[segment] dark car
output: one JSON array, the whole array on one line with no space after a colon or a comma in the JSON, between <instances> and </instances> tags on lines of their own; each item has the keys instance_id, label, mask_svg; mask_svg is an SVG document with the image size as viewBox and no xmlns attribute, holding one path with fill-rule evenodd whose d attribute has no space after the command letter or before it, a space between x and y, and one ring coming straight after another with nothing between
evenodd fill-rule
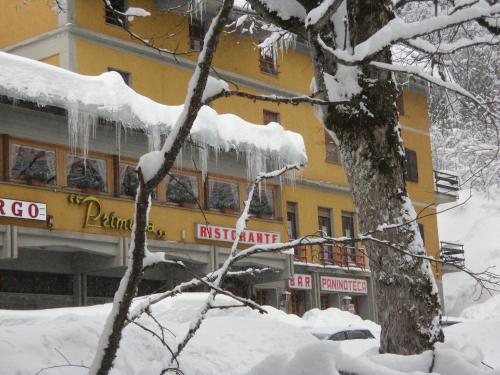
<instances>
[{"instance_id":1,"label":"dark car","mask_svg":"<svg viewBox=\"0 0 500 375\"><path fill-rule=\"evenodd\" d=\"M314 333L312 334L321 340L327 340L338 341L360 339L370 339L375 338L373 334L367 329L345 329L332 333Z\"/></svg>"}]
</instances>

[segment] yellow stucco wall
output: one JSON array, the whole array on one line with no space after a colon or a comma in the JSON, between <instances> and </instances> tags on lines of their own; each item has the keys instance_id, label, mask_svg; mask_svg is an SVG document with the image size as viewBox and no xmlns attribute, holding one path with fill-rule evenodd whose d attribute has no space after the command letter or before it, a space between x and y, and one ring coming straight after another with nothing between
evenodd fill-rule
<instances>
[{"instance_id":1,"label":"yellow stucco wall","mask_svg":"<svg viewBox=\"0 0 500 375\"><path fill-rule=\"evenodd\" d=\"M32 0L28 1L22 0L1 0L0 25L0 47L6 47L24 40L49 31L55 29L58 25L58 15L53 9L55 1L49 0Z\"/></svg>"},{"instance_id":2,"label":"yellow stucco wall","mask_svg":"<svg viewBox=\"0 0 500 375\"><path fill-rule=\"evenodd\" d=\"M107 47L76 37L75 48L76 68L79 73L93 75L101 74L111 67L131 73L131 85L134 90L159 102L169 104L182 104L191 73L183 68L127 52L119 47ZM262 109L279 112L282 125L286 128L301 133L305 140L310 163L302 173L303 178L344 186L348 185L342 166L325 162L324 131L309 105L290 106L250 102L244 99L232 98L220 100L213 105L220 113L234 113L251 122L262 123ZM273 76L259 71L259 53L255 45L257 41L247 36L224 34L214 61L214 66L262 83L270 84L289 91L308 93L312 70L308 54L290 50L279 58L279 76ZM409 183L408 188L412 199L421 203L435 202L426 97L407 91L404 93L405 113L401 118L402 124L415 130L402 129L405 146L417 152L419 183ZM282 203L289 201L297 202L299 209L299 229L301 234L314 233L318 227L318 207L333 208L334 235L341 235L341 211L354 211L351 198L342 194L335 194L301 186L286 186L283 191ZM130 0L128 5L142 7L152 12L152 16L144 19L138 18L132 22L133 31L152 39L161 47L186 52L188 45L188 18L179 14L158 12L153 0ZM76 25L120 40L124 43L135 43L126 32L118 27L106 24L104 18L104 8L101 0L75 0L75 19ZM168 221L169 239L178 240L180 229L187 229L187 242L192 240L193 225L188 223L200 222L199 213L190 210L152 208L152 221ZM21 15L12 13L14 9L27 19L35 20L34 35L55 27L58 15L51 11L47 14L46 0L32 0L22 11L11 7L9 15L15 18ZM51 193L44 191L42 195L37 195L37 191L29 187L16 188L2 186L2 191L18 198L21 190L27 199L41 197L51 203L58 215L70 216L64 193ZM425 229L425 241L429 254L438 255L438 235L435 215L421 220ZM131 202L118 199L105 199L114 211L131 216ZM62 223L68 230L81 230L81 210L71 206L72 218ZM279 230L285 236L283 222L256 221L249 225L254 229ZM0 32L0 43L8 43L5 38L14 38L18 40L32 36L22 29L26 23L22 22L21 30L11 33ZM214 220L218 225L234 226L235 217L214 214ZM58 66L58 56L49 56L45 61ZM10 19L8 25L0 22L0 27L12 29ZM243 91L258 93L248 87L240 86ZM190 53L186 58L195 59L198 54ZM91 232L102 233L102 229L93 228ZM175 212L176 220L167 220ZM281 215L286 218L286 210ZM423 206L417 205L417 211ZM19 0L12 3L23 3Z\"/></svg>"},{"instance_id":3,"label":"yellow stucco wall","mask_svg":"<svg viewBox=\"0 0 500 375\"><path fill-rule=\"evenodd\" d=\"M56 66L60 66L60 58L59 54L55 54L47 57L40 60L39 61L52 65Z\"/></svg>"}]
</instances>

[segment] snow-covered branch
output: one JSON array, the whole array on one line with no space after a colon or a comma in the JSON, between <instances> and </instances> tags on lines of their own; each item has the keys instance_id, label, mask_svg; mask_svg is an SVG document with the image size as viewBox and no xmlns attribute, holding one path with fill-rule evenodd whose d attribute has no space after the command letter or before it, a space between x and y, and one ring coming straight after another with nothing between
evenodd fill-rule
<instances>
[{"instance_id":1,"label":"snow-covered branch","mask_svg":"<svg viewBox=\"0 0 500 375\"><path fill-rule=\"evenodd\" d=\"M480 19L484 17L493 16L500 13L500 4L490 5L483 0L472 7L466 9L462 9L450 15L441 15L410 23L405 22L402 18L396 17L366 40L355 46L352 54L348 51L341 49L332 50L332 53L342 62L346 64L356 64L368 61L375 55L383 49L390 46L410 39L414 39L425 35L470 21Z\"/></svg>"},{"instance_id":2,"label":"snow-covered branch","mask_svg":"<svg viewBox=\"0 0 500 375\"><path fill-rule=\"evenodd\" d=\"M206 99L204 103L208 104L220 98L224 98L234 96L245 98L254 101L259 101L270 102L280 104L286 104L297 105L302 103L306 103L314 105L336 105L347 104L349 101L328 101L311 96L306 96L284 97L273 95L258 95L240 91L236 90L230 90L228 91L223 91Z\"/></svg>"}]
</instances>

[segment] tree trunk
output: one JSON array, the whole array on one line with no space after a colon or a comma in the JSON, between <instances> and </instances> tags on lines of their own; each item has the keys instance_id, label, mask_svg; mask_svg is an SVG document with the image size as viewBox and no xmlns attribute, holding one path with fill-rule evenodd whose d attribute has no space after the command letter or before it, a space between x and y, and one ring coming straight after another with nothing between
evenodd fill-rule
<instances>
[{"instance_id":1,"label":"tree trunk","mask_svg":"<svg viewBox=\"0 0 500 375\"><path fill-rule=\"evenodd\" d=\"M405 164L404 149L400 140L396 102L398 91L391 73L381 71L367 64L360 67L361 74L358 82L362 91L351 100L350 106L330 106L322 112L325 125L337 135L340 151L359 216L359 222L362 233L375 230L382 224L399 224L415 219L415 213L408 196L405 185ZM439 326L440 306L437 290L429 262L415 258L384 245L366 242L375 289L378 314L382 327L380 351L401 354L415 354L431 348L436 341L442 340L443 336ZM347 2L350 45L356 45L375 33L392 18L391 0L352 0ZM417 223L414 221L407 225L385 231L375 237L392 242L399 248L415 254L425 254ZM323 79L324 71L334 76L338 64L317 45L316 36L310 34L316 79L319 88L325 90ZM391 52L386 48L375 57L374 61L391 62ZM329 25L330 29L320 33L323 39L334 34L333 25Z\"/></svg>"}]
</instances>

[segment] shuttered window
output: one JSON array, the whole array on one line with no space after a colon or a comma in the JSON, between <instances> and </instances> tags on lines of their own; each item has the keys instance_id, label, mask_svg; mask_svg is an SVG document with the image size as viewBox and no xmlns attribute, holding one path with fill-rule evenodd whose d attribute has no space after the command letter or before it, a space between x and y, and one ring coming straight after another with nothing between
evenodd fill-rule
<instances>
[{"instance_id":1,"label":"shuttered window","mask_svg":"<svg viewBox=\"0 0 500 375\"><path fill-rule=\"evenodd\" d=\"M415 151L409 149L405 149L407 168L407 180L413 182L418 182L418 174L417 159L417 155Z\"/></svg>"}]
</instances>

